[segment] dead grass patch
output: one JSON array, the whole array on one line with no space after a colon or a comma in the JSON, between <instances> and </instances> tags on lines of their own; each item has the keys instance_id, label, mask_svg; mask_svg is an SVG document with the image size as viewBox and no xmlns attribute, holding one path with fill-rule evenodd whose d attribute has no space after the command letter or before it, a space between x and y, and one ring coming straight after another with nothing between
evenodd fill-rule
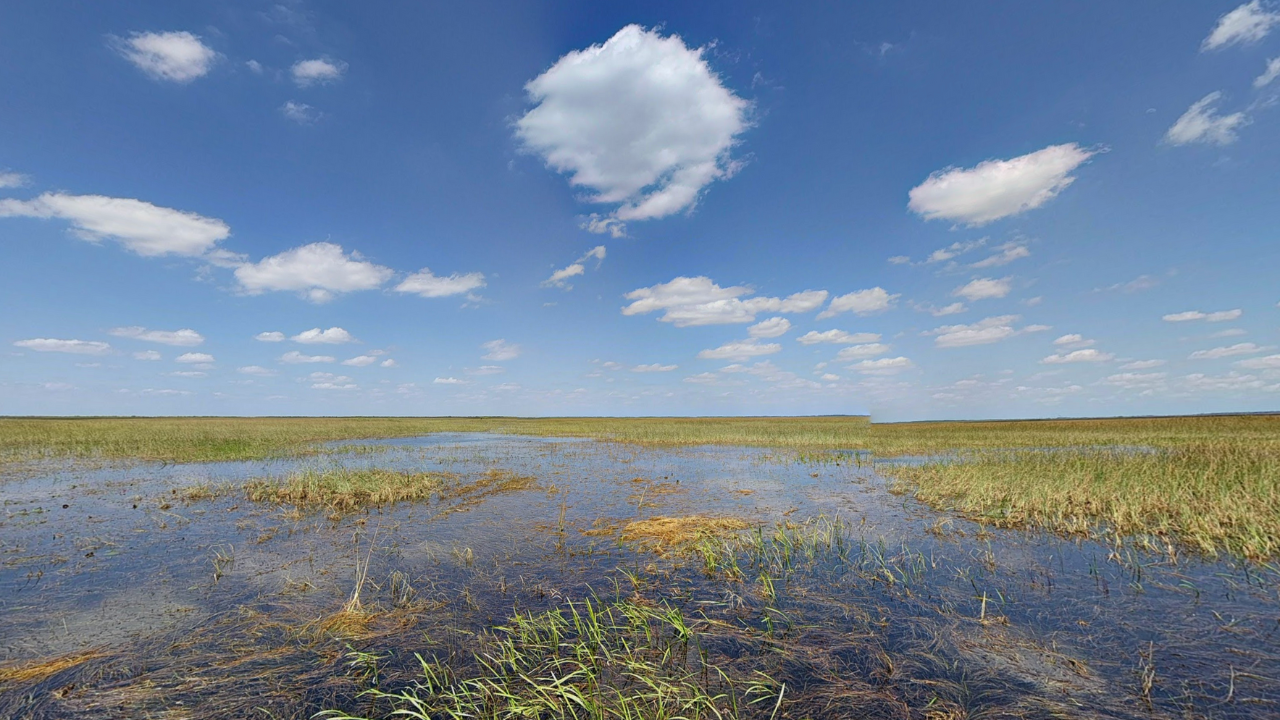
<instances>
[{"instance_id":1,"label":"dead grass patch","mask_svg":"<svg viewBox=\"0 0 1280 720\"><path fill-rule=\"evenodd\" d=\"M46 659L0 665L0 683L26 683L42 681L58 673L75 667L88 661L105 657L105 653L97 649L93 649Z\"/></svg>"},{"instance_id":2,"label":"dead grass patch","mask_svg":"<svg viewBox=\"0 0 1280 720\"><path fill-rule=\"evenodd\" d=\"M623 529L620 539L637 543L642 547L663 555L675 550L689 546L703 539L724 536L749 528L751 524L739 518L691 515L681 517L657 516L629 523Z\"/></svg>"}]
</instances>

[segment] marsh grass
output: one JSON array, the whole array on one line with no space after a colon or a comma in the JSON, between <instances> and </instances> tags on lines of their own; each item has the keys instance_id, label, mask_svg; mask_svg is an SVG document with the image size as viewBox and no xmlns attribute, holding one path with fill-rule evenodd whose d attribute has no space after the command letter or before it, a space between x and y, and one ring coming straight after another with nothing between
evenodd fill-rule
<instances>
[{"instance_id":1,"label":"marsh grass","mask_svg":"<svg viewBox=\"0 0 1280 720\"><path fill-rule=\"evenodd\" d=\"M1148 451L1073 449L1069 450L965 452L955 457L915 465L882 464L877 470L896 479L895 491L909 493L938 509L953 510L975 520L998 527L1035 527L1062 534L1126 536L1153 536L1208 557L1224 553L1260 560L1280 555L1280 444L1273 440L1250 445L1236 442L1199 443Z\"/></svg>"},{"instance_id":2,"label":"marsh grass","mask_svg":"<svg viewBox=\"0 0 1280 720\"><path fill-rule=\"evenodd\" d=\"M386 505L399 502L427 499L444 490L449 483L449 478L437 473L406 472L375 468L339 468L308 470L276 479L264 479L247 482L243 487L249 501L292 505L304 510L322 509L341 514L367 507Z\"/></svg>"}]
</instances>

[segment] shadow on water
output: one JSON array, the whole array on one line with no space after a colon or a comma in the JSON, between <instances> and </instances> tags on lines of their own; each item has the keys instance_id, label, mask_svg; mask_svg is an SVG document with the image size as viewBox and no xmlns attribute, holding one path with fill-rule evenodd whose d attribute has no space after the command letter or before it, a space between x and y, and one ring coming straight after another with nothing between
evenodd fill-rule
<instances>
[{"instance_id":1,"label":"shadow on water","mask_svg":"<svg viewBox=\"0 0 1280 720\"><path fill-rule=\"evenodd\" d=\"M1274 566L1178 558L1042 534L989 529L890 494L868 458L853 454L814 459L743 448L648 449L590 441L442 434L377 443L333 444L319 459L191 465L58 466L2 482L4 518L0 521L0 717L306 718L324 710L378 718L418 701L424 717L587 717L593 708L630 709L645 717L869 717L902 718L1039 717L1258 717L1280 714L1280 574ZM429 499L339 515L249 502L239 486L252 479L337 467L438 473L455 483ZM495 472L529 481L494 484Z\"/></svg>"}]
</instances>

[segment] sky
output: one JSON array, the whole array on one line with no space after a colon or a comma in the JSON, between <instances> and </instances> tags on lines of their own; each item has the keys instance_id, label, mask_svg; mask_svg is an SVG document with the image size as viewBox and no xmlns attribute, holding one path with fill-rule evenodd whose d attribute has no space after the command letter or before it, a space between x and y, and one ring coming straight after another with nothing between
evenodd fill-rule
<instances>
[{"instance_id":1,"label":"sky","mask_svg":"<svg viewBox=\"0 0 1280 720\"><path fill-rule=\"evenodd\" d=\"M734 415L867 414L882 421L1280 411L1280 2L881 3L378 3L268 1L80 3L52 0L0 4L0 415Z\"/></svg>"}]
</instances>

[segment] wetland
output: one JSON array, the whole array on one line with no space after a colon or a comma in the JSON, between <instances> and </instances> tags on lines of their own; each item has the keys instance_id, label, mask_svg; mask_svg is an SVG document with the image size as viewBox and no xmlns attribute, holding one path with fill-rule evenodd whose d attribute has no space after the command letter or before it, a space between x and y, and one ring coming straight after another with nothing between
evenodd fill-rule
<instances>
[{"instance_id":1,"label":"wetland","mask_svg":"<svg viewBox=\"0 0 1280 720\"><path fill-rule=\"evenodd\" d=\"M1280 567L1275 562L1280 422L1262 417L877 425L858 418L748 419L208 419L0 420L0 718L297 718L711 718L1266 717L1280 714Z\"/></svg>"}]
</instances>

